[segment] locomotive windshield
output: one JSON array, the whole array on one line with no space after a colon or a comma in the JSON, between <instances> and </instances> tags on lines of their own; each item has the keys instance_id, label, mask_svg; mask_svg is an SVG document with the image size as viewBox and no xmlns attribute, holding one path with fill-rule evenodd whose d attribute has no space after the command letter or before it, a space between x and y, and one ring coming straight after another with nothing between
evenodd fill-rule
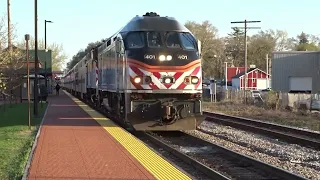
<instances>
[{"instance_id":1,"label":"locomotive windshield","mask_svg":"<svg viewBox=\"0 0 320 180\"><path fill-rule=\"evenodd\" d=\"M165 35L166 39L166 43L167 47L172 48L183 48L191 50L196 48L196 42L195 40L190 33L180 32L166 32Z\"/></svg>"},{"instance_id":2,"label":"locomotive windshield","mask_svg":"<svg viewBox=\"0 0 320 180\"><path fill-rule=\"evenodd\" d=\"M193 50L197 48L197 43L193 36L190 33L186 32L159 32L152 31L148 32L130 32L126 38L126 44L129 49L142 48L147 44L147 47L152 48L160 48L164 47L171 48L181 48L189 50Z\"/></svg>"},{"instance_id":3,"label":"locomotive windshield","mask_svg":"<svg viewBox=\"0 0 320 180\"><path fill-rule=\"evenodd\" d=\"M179 34L175 32L167 32L165 36L166 36L166 43L167 47L172 48L181 48L179 37Z\"/></svg>"},{"instance_id":4,"label":"locomotive windshield","mask_svg":"<svg viewBox=\"0 0 320 180\"><path fill-rule=\"evenodd\" d=\"M126 43L129 48L140 48L144 47L144 33L142 32L133 32L129 34L126 39L127 43Z\"/></svg>"},{"instance_id":5,"label":"locomotive windshield","mask_svg":"<svg viewBox=\"0 0 320 180\"><path fill-rule=\"evenodd\" d=\"M154 47L158 48L156 47L162 47L162 40L160 32L147 32L147 35L148 47L154 48Z\"/></svg>"},{"instance_id":6,"label":"locomotive windshield","mask_svg":"<svg viewBox=\"0 0 320 180\"><path fill-rule=\"evenodd\" d=\"M196 47L197 42L196 41L190 33L179 33L180 38L182 43L182 46L186 49L193 50L191 49L196 49L197 45Z\"/></svg>"}]
</instances>

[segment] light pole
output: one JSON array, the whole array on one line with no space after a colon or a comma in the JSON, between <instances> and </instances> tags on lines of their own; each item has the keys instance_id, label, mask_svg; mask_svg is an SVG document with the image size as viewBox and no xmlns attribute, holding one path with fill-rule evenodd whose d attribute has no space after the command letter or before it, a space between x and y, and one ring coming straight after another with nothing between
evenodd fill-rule
<instances>
[{"instance_id":1,"label":"light pole","mask_svg":"<svg viewBox=\"0 0 320 180\"><path fill-rule=\"evenodd\" d=\"M48 23L54 23L52 21L46 20L45 21L45 53L46 51L45 60L45 83L46 91L48 91L47 82L47 65L46 60L47 62L47 49L46 44L47 42L46 37L47 39L46 32L46 28L47 30L46 25Z\"/></svg>"},{"instance_id":2,"label":"light pole","mask_svg":"<svg viewBox=\"0 0 320 180\"><path fill-rule=\"evenodd\" d=\"M35 71L34 88L34 114L37 118L38 114L38 95L39 91L38 86L38 66L39 62L38 57L38 36L37 32L38 28L37 23L38 14L37 9L37 0L34 0L34 18L35 24L34 22L35 28Z\"/></svg>"},{"instance_id":3,"label":"light pole","mask_svg":"<svg viewBox=\"0 0 320 180\"><path fill-rule=\"evenodd\" d=\"M30 80L29 75L30 77L29 62L29 46L28 42L30 38L30 35L28 34L25 35L26 47L26 53L27 69L27 89L28 105L28 123L30 131L31 129L31 120L30 103Z\"/></svg>"}]
</instances>

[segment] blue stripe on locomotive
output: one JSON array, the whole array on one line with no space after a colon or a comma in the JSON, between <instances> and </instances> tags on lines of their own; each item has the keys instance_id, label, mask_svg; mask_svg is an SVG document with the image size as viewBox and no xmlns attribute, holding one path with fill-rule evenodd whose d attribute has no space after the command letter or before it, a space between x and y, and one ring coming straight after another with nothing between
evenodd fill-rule
<instances>
[{"instance_id":1,"label":"blue stripe on locomotive","mask_svg":"<svg viewBox=\"0 0 320 180\"><path fill-rule=\"evenodd\" d=\"M92 88L92 89L96 88L95 83L95 72L94 72L91 70L90 69L88 73L87 84L87 88Z\"/></svg>"},{"instance_id":2,"label":"blue stripe on locomotive","mask_svg":"<svg viewBox=\"0 0 320 180\"><path fill-rule=\"evenodd\" d=\"M115 73L116 75L116 69L103 69L102 72L99 77L99 88L104 89L114 89L114 90L118 87L116 86L118 82L116 82Z\"/></svg>"}]
</instances>

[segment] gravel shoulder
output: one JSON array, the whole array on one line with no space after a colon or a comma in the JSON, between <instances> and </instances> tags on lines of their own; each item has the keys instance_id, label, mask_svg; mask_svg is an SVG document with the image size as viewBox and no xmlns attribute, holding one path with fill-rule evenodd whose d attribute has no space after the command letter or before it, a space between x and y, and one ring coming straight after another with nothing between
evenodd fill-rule
<instances>
[{"instance_id":1,"label":"gravel shoulder","mask_svg":"<svg viewBox=\"0 0 320 180\"><path fill-rule=\"evenodd\" d=\"M271 122L279 124L311 130L320 132L320 113L304 113L294 112L282 110L267 110L263 108L254 106L250 106L242 104L231 103L226 102L216 103L204 102L203 105L203 111L222 113L229 115L231 115L249 118Z\"/></svg>"},{"instance_id":2,"label":"gravel shoulder","mask_svg":"<svg viewBox=\"0 0 320 180\"><path fill-rule=\"evenodd\" d=\"M186 131L186 133L205 139L209 141L223 146L227 148L249 156L262 161L276 166L282 168L310 179L320 179L320 151L318 151L308 148L293 144L290 144L283 142L270 138L244 131L240 130L227 126L220 125L210 122L204 121L199 128L199 130L191 131Z\"/></svg>"}]
</instances>

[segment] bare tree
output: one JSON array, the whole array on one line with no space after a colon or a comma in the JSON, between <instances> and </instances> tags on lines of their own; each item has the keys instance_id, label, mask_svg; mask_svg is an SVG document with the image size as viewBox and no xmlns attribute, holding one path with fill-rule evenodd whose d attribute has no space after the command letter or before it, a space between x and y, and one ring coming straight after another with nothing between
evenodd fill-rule
<instances>
[{"instance_id":1,"label":"bare tree","mask_svg":"<svg viewBox=\"0 0 320 180\"><path fill-rule=\"evenodd\" d=\"M222 39L218 37L217 32L218 34L218 32L217 28L212 25L209 21L205 21L201 23L197 23L193 21L188 21L185 25L196 37L197 39L201 41L201 51L203 55L202 54L203 65L202 69L205 76L210 77L208 76L212 76L216 78L221 78L221 77L223 70L223 62L225 59L224 49L225 49L224 43Z\"/></svg>"},{"instance_id":2,"label":"bare tree","mask_svg":"<svg viewBox=\"0 0 320 180\"><path fill-rule=\"evenodd\" d=\"M47 44L47 49L52 50L52 70L56 71L60 71L62 70L62 66L66 63L67 56L65 52L62 44L52 43L51 44ZM35 42L34 38L31 37L29 41L29 49L34 49L35 47ZM44 49L44 40L40 39L42 40L38 40L38 49L40 50ZM25 49L25 43L23 39L22 41L17 44L17 48L18 47L21 49Z\"/></svg>"},{"instance_id":3,"label":"bare tree","mask_svg":"<svg viewBox=\"0 0 320 180\"><path fill-rule=\"evenodd\" d=\"M231 64L237 66L244 66L244 51L245 47L244 38L244 31L238 28L233 28L231 34L230 32L226 38L225 36L225 43L226 49L225 47L225 52L229 60L230 58L231 60ZM250 39L249 37L248 40Z\"/></svg>"},{"instance_id":4,"label":"bare tree","mask_svg":"<svg viewBox=\"0 0 320 180\"><path fill-rule=\"evenodd\" d=\"M6 25L6 16L2 16L1 18L0 16L0 73L2 73L1 78L4 79L10 79L6 82L5 86L1 85L1 89L4 90L4 86L5 87L7 92L19 86L17 79L19 79L17 72L17 70L22 68L24 64L23 65L24 56L24 52L17 48L13 45L11 54L8 47L8 28ZM11 30L10 34L12 43L15 38L14 27L15 26L11 25ZM3 80L2 83L4 83Z\"/></svg>"},{"instance_id":5,"label":"bare tree","mask_svg":"<svg viewBox=\"0 0 320 180\"><path fill-rule=\"evenodd\" d=\"M0 16L0 66L7 65L10 63L11 57L9 53L8 52L8 28L6 25L6 16L2 16L1 18ZM16 47L15 49L13 44L12 55L13 59L12 64L18 63L14 61L14 60L18 59L14 57L19 56L21 56L21 52ZM14 25L11 24L11 33L10 31L11 37L11 38L12 43L15 38L16 38L15 33L15 29Z\"/></svg>"},{"instance_id":6,"label":"bare tree","mask_svg":"<svg viewBox=\"0 0 320 180\"><path fill-rule=\"evenodd\" d=\"M103 39L100 41L92 42L88 44L86 48L83 50L84 49L79 50L77 54L73 56L71 60L67 63L67 70L69 70L74 66L93 48L101 44L104 40Z\"/></svg>"},{"instance_id":7,"label":"bare tree","mask_svg":"<svg viewBox=\"0 0 320 180\"><path fill-rule=\"evenodd\" d=\"M266 70L266 55L267 53L270 57L273 50L274 51L275 49L277 44L277 40L270 31L261 31L256 34L250 37L250 39L248 43L248 63L256 65L259 69Z\"/></svg>"}]
</instances>

